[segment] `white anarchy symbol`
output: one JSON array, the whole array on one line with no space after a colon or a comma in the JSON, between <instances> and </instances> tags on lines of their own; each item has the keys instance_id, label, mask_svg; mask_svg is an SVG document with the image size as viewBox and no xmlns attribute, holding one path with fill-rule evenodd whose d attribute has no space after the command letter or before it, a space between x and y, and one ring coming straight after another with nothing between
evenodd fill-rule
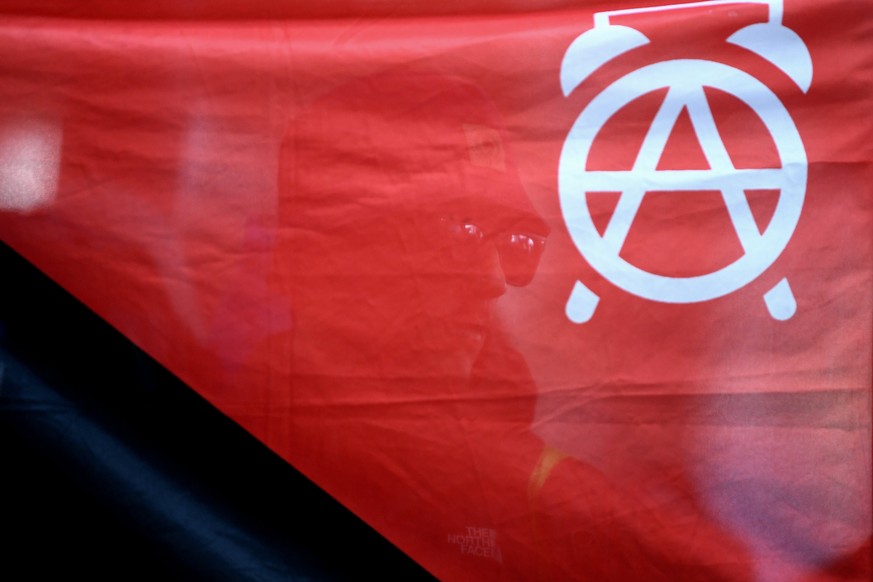
<instances>
[{"instance_id":1,"label":"white anarchy symbol","mask_svg":"<svg viewBox=\"0 0 873 582\"><path fill-rule=\"evenodd\" d=\"M778 97L756 78L731 66L707 60L684 59L660 62L638 69L612 83L589 103L571 128L564 145L559 164L559 192L564 219L576 247L594 269L619 288L649 300L670 303L690 303L710 300L734 292L761 275L783 252L795 229L803 206L807 177L807 161L803 144L793 120ZM720 191L744 254L731 264L715 272L693 277L668 277L644 271L620 257L622 247L646 193L655 191L674 192L678 200L697 191ZM756 113L772 138L782 167L763 169L737 169L733 165L717 127L703 88L710 87L733 95ZM668 92L645 137L631 171L594 171L585 168L595 138L609 119L636 98L666 88ZM562 67L562 84L567 95L600 64L589 56L595 47L604 61L649 41L641 33L627 27L611 25L607 24L584 34L569 48ZM686 108L710 169L706 170L656 170L676 120ZM772 218L763 232L759 231L744 191L749 190L779 190L780 196ZM620 192L621 196L602 237L595 226L586 200L589 192ZM591 318L599 298L581 282L577 282L566 307L567 317L578 324ZM775 319L790 319L797 307L787 279L783 279L764 296L769 311ZM782 63L805 90L811 77L811 62L808 73L796 60L789 62L781 54ZM770 36L788 31L793 41L799 37L772 19L781 12L773 9L769 23L747 27ZM742 29L728 41L757 47L758 37ZM589 58L579 61L580 52Z\"/></svg>"}]
</instances>

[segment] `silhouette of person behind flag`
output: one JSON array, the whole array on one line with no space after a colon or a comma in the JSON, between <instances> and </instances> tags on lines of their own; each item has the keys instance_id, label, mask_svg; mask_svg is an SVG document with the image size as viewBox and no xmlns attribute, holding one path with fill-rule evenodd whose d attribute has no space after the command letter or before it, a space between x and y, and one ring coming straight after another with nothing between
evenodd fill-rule
<instances>
[{"instance_id":1,"label":"silhouette of person behind flag","mask_svg":"<svg viewBox=\"0 0 873 582\"><path fill-rule=\"evenodd\" d=\"M293 326L291 337L278 348L288 354L270 386L267 441L302 471L441 578L502 579L667 579L743 579L741 561L721 560L735 551L719 532L700 526L699 546L718 542L720 566L697 561L661 526L657 516L611 486L597 470L545 445L531 430L537 391L522 356L507 342L493 318L493 306L509 285L526 285L533 277L549 230L528 199L514 165L500 114L485 92L469 82L439 73L404 69L349 82L314 101L290 126L279 157L280 214L275 283L291 298Z\"/></svg>"}]
</instances>

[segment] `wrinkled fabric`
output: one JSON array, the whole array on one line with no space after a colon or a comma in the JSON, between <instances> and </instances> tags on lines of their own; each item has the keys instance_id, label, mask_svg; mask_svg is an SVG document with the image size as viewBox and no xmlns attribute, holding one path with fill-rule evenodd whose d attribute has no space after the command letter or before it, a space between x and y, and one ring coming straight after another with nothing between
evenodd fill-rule
<instances>
[{"instance_id":1,"label":"wrinkled fabric","mask_svg":"<svg viewBox=\"0 0 873 582\"><path fill-rule=\"evenodd\" d=\"M873 212L870 111L873 18L863 4L792 1L645 6L630 3L534 6L494 0L428 8L348 2L317 8L228 3L124 9L95 0L71 12L51 3L40 8L10 4L0 30L0 233L3 239L213 404L442 580L869 580L871 512L870 390L873 337Z\"/></svg>"}]
</instances>

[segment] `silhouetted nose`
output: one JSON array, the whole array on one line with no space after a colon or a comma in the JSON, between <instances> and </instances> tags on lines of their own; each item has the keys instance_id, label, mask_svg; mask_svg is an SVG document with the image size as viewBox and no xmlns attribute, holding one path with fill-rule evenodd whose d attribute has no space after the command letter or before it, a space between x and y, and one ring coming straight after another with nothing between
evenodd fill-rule
<instances>
[{"instance_id":1,"label":"silhouetted nose","mask_svg":"<svg viewBox=\"0 0 873 582\"><path fill-rule=\"evenodd\" d=\"M474 276L477 284L477 295L490 299L502 296L506 291L507 283L505 274L501 265L500 257L496 246L490 241L485 241L477 250L476 264L478 271Z\"/></svg>"}]
</instances>

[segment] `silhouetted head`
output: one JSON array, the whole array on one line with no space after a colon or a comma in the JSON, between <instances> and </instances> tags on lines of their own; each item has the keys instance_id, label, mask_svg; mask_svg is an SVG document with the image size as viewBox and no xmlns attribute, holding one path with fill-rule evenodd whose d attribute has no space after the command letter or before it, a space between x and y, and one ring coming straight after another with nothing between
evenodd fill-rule
<instances>
[{"instance_id":1,"label":"silhouetted head","mask_svg":"<svg viewBox=\"0 0 873 582\"><path fill-rule=\"evenodd\" d=\"M488 332L493 304L509 284L526 285L535 271L548 229L533 209L511 161L501 120L491 100L474 85L446 75L410 72L372 76L347 84L311 104L290 127L282 147L279 174L281 253L295 318L295 360L311 367L332 365L338 375L406 375L467 376Z\"/></svg>"}]
</instances>

